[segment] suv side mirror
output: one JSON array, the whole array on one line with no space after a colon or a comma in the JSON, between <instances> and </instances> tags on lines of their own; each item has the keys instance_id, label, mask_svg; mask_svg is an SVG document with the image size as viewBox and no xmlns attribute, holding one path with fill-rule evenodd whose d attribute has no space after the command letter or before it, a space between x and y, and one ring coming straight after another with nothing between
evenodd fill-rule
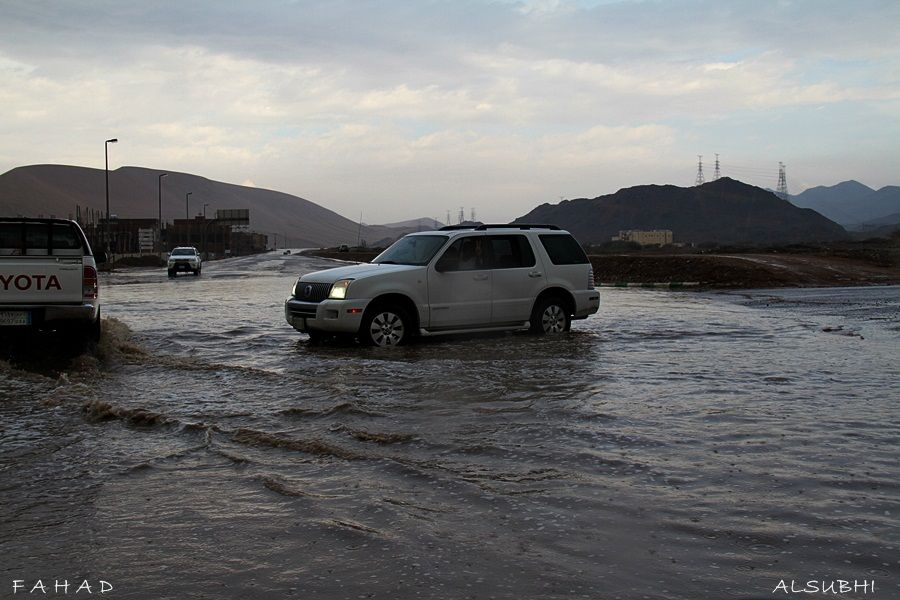
<instances>
[{"instance_id":1,"label":"suv side mirror","mask_svg":"<svg viewBox=\"0 0 900 600\"><path fill-rule=\"evenodd\" d=\"M435 271L442 272L456 270L458 269L458 258L451 255L451 253L447 252L439 259L435 265Z\"/></svg>"}]
</instances>

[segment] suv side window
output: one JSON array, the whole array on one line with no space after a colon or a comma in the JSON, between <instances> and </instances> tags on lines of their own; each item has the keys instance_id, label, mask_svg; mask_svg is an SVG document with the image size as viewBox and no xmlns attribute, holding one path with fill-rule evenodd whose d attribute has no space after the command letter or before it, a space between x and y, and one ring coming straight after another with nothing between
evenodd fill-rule
<instances>
[{"instance_id":1,"label":"suv side window","mask_svg":"<svg viewBox=\"0 0 900 600\"><path fill-rule=\"evenodd\" d=\"M469 236L459 238L450 245L436 264L436 268L441 272L454 271L482 270L489 268L490 262L488 258L486 239L482 236Z\"/></svg>"},{"instance_id":2,"label":"suv side window","mask_svg":"<svg viewBox=\"0 0 900 600\"><path fill-rule=\"evenodd\" d=\"M528 239L523 235L496 235L488 237L491 259L491 268L498 269L532 267L536 264L535 257Z\"/></svg>"},{"instance_id":3,"label":"suv side window","mask_svg":"<svg viewBox=\"0 0 900 600\"><path fill-rule=\"evenodd\" d=\"M559 234L538 235L551 261L555 265L584 264L590 263L583 249L571 235Z\"/></svg>"}]
</instances>

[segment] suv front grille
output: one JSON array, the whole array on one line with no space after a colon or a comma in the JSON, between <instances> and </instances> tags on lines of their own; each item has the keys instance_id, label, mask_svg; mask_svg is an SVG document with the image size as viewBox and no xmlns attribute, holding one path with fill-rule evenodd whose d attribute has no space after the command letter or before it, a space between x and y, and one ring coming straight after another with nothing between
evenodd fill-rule
<instances>
[{"instance_id":1,"label":"suv front grille","mask_svg":"<svg viewBox=\"0 0 900 600\"><path fill-rule=\"evenodd\" d=\"M294 297L299 301L308 302L320 302L329 296L332 285L331 283L309 283L300 281L296 286L296 293Z\"/></svg>"}]
</instances>

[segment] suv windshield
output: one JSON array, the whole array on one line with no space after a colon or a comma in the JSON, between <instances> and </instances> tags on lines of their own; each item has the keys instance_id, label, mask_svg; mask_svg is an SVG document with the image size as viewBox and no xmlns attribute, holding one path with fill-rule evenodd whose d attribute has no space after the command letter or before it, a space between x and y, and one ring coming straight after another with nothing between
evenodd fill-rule
<instances>
[{"instance_id":1,"label":"suv windshield","mask_svg":"<svg viewBox=\"0 0 900 600\"><path fill-rule=\"evenodd\" d=\"M427 264L448 239L446 235L411 235L400 239L375 258L372 262L378 264L402 264L423 266Z\"/></svg>"},{"instance_id":2,"label":"suv windshield","mask_svg":"<svg viewBox=\"0 0 900 600\"><path fill-rule=\"evenodd\" d=\"M170 253L174 256L193 256L196 254L194 250L189 248L176 248Z\"/></svg>"}]
</instances>

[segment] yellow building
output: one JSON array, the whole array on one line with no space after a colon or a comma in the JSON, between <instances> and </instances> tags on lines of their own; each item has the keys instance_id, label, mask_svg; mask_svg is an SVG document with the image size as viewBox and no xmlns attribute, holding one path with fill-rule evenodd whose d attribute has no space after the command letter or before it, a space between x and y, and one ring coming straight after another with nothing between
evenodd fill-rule
<instances>
[{"instance_id":1,"label":"yellow building","mask_svg":"<svg viewBox=\"0 0 900 600\"><path fill-rule=\"evenodd\" d=\"M671 230L651 230L647 231L641 230L624 230L619 232L619 235L612 238L613 241L635 242L642 245L671 245L673 242L673 234Z\"/></svg>"}]
</instances>

